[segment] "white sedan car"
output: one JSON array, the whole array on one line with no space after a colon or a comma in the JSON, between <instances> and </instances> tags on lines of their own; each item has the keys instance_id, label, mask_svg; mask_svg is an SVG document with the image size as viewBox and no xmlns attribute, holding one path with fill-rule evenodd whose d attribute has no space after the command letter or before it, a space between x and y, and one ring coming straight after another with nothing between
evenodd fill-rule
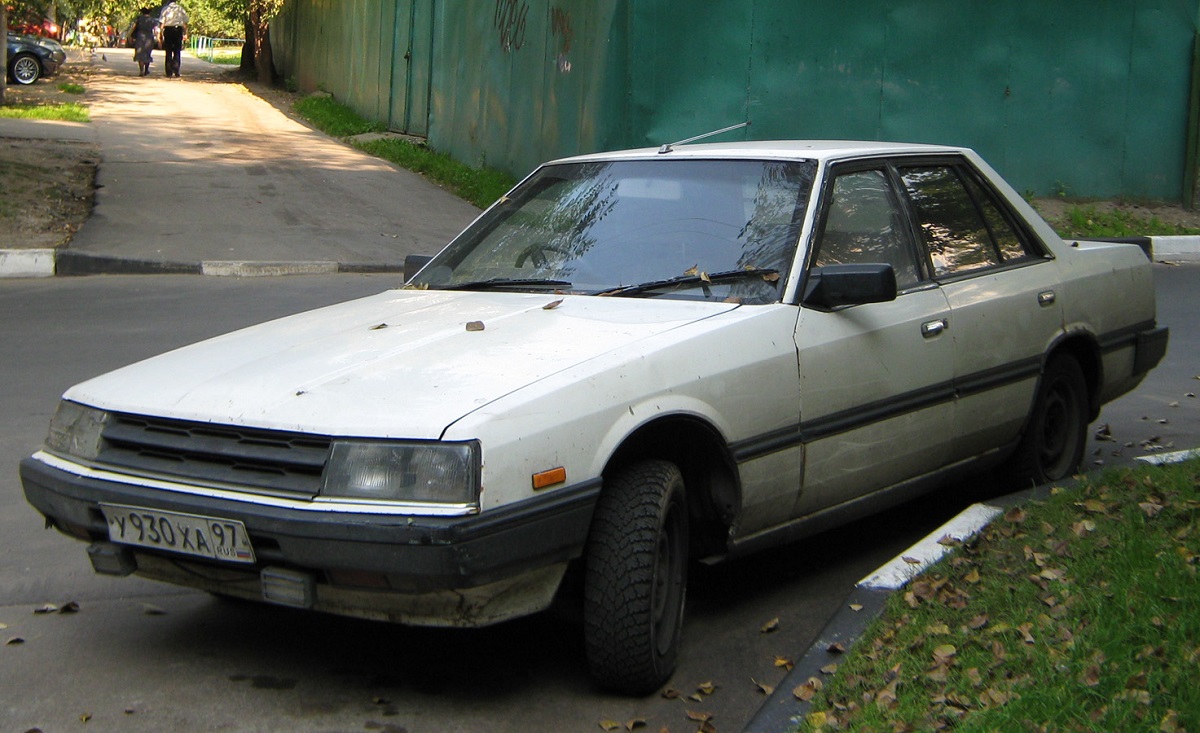
<instances>
[{"instance_id":1,"label":"white sedan car","mask_svg":"<svg viewBox=\"0 0 1200 733\"><path fill-rule=\"evenodd\" d=\"M1088 426L1104 403L1133 388L1166 352L1167 331L1157 326L1151 263L1136 245L1062 241L994 171L968 149L885 143L792 141L686 145L576 157L545 164L483 214L399 289L234 332L97 377L65 392L43 448L20 466L27 499L60 531L84 541L98 573L140 575L217 593L349 615L423 625L480 626L544 610L559 593L581 592L588 663L602 686L634 694L650 693L670 678L679 649L689 560L723 558L797 538L887 507L962 472L1000 467L1022 484L1068 478L1080 465Z\"/></svg>"}]
</instances>

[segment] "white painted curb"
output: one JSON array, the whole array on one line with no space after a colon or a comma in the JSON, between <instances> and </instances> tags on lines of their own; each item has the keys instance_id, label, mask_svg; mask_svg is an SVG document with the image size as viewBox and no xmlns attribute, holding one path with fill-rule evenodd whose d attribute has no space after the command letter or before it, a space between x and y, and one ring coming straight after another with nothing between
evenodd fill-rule
<instances>
[{"instance_id":1,"label":"white painted curb","mask_svg":"<svg viewBox=\"0 0 1200 733\"><path fill-rule=\"evenodd\" d=\"M317 274L337 274L339 270L339 263L329 261L293 262L255 262L233 261L206 261L201 263L201 274L208 276L247 277Z\"/></svg>"},{"instance_id":2,"label":"white painted curb","mask_svg":"<svg viewBox=\"0 0 1200 733\"><path fill-rule=\"evenodd\" d=\"M47 277L55 275L56 254L54 249L0 249L0 277Z\"/></svg>"},{"instance_id":3,"label":"white painted curb","mask_svg":"<svg viewBox=\"0 0 1200 733\"><path fill-rule=\"evenodd\" d=\"M1200 260L1200 236L1186 236L1157 236L1151 237L1151 251L1155 260L1165 259Z\"/></svg>"},{"instance_id":4,"label":"white painted curb","mask_svg":"<svg viewBox=\"0 0 1200 733\"><path fill-rule=\"evenodd\" d=\"M983 528L996 516L1003 512L1003 508L977 503L972 505L912 546L903 553L879 568L871 575L858 582L857 587L870 589L895 590L903 587L910 580L941 559L951 548L939 542L948 537L961 542L972 536Z\"/></svg>"}]
</instances>

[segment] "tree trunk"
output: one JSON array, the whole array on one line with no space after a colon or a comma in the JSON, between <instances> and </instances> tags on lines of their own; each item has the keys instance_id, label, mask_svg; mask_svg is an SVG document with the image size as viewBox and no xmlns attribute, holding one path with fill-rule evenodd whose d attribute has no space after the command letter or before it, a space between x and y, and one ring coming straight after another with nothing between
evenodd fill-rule
<instances>
[{"instance_id":1,"label":"tree trunk","mask_svg":"<svg viewBox=\"0 0 1200 733\"><path fill-rule=\"evenodd\" d=\"M242 75L248 77L252 74L256 73L255 56L255 30L248 12L244 20L244 40L240 64L239 68Z\"/></svg>"}]
</instances>

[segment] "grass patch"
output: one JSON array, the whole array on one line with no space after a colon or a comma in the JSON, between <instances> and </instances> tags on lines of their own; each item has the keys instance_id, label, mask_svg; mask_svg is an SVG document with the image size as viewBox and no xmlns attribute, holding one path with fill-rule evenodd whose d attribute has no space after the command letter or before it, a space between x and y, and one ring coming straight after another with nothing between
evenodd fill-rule
<instances>
[{"instance_id":1,"label":"grass patch","mask_svg":"<svg viewBox=\"0 0 1200 733\"><path fill-rule=\"evenodd\" d=\"M494 169L470 167L456 161L448 155L408 141L397 139L383 139L355 143L356 147L370 154L390 161L410 170L423 174L465 200L480 208L488 207L516 184L512 176Z\"/></svg>"},{"instance_id":2,"label":"grass patch","mask_svg":"<svg viewBox=\"0 0 1200 733\"><path fill-rule=\"evenodd\" d=\"M10 105L0 106L0 118L60 120L79 122L90 122L90 117L87 107L78 103L61 103L63 104L39 105Z\"/></svg>"},{"instance_id":3,"label":"grass patch","mask_svg":"<svg viewBox=\"0 0 1200 733\"><path fill-rule=\"evenodd\" d=\"M1092 237L1117 237L1191 235L1200 234L1200 229L1166 223L1154 217L1146 218L1122 211L1101 211L1093 206L1073 206L1066 210L1066 221L1059 225L1058 232L1063 238L1086 239Z\"/></svg>"},{"instance_id":4,"label":"grass patch","mask_svg":"<svg viewBox=\"0 0 1200 733\"><path fill-rule=\"evenodd\" d=\"M57 88L65 93L79 95L85 93L85 88L79 84L71 82L65 82L58 84Z\"/></svg>"},{"instance_id":5,"label":"grass patch","mask_svg":"<svg viewBox=\"0 0 1200 733\"><path fill-rule=\"evenodd\" d=\"M486 208L515 185L515 178L505 173L489 168L473 168L457 161L448 155L402 139L383 139L354 143L357 148L423 175L479 208ZM387 128L381 123L365 119L348 107L329 97L309 96L295 102L294 110L305 119L324 132L337 137L347 137L372 132L382 132Z\"/></svg>"},{"instance_id":6,"label":"grass patch","mask_svg":"<svg viewBox=\"0 0 1200 733\"><path fill-rule=\"evenodd\" d=\"M1068 489L1058 488L1044 501L1008 511L972 541L891 598L885 611L812 700L812 712L799 730L909 731L950 729L957 731L1200 731L1200 594L1197 590L1200 546L1200 460L1172 466L1113 470ZM800 697L823 685L812 681Z\"/></svg>"},{"instance_id":7,"label":"grass patch","mask_svg":"<svg viewBox=\"0 0 1200 733\"><path fill-rule=\"evenodd\" d=\"M236 49L218 49L213 51L211 57L206 59L211 63L222 65L240 65L242 54L241 48Z\"/></svg>"},{"instance_id":8,"label":"grass patch","mask_svg":"<svg viewBox=\"0 0 1200 733\"><path fill-rule=\"evenodd\" d=\"M346 137L371 132L382 132L387 128L381 123L366 119L347 106L337 102L332 97L322 96L308 96L295 101L294 110L302 117L327 134L337 137Z\"/></svg>"}]
</instances>

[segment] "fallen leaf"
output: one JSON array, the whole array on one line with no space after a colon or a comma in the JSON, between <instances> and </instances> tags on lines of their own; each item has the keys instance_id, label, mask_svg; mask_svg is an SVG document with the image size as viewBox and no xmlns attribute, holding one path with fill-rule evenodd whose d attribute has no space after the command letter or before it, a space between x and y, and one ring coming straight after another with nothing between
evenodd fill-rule
<instances>
[{"instance_id":1,"label":"fallen leaf","mask_svg":"<svg viewBox=\"0 0 1200 733\"><path fill-rule=\"evenodd\" d=\"M558 299L549 303L548 303L541 308L544 310L551 310L556 308L563 303L563 299Z\"/></svg>"},{"instance_id":2,"label":"fallen leaf","mask_svg":"<svg viewBox=\"0 0 1200 733\"><path fill-rule=\"evenodd\" d=\"M702 694L707 696L713 694L716 688L716 685L710 681L702 683L698 686L697 691Z\"/></svg>"},{"instance_id":3,"label":"fallen leaf","mask_svg":"<svg viewBox=\"0 0 1200 733\"><path fill-rule=\"evenodd\" d=\"M1163 505L1151 502L1140 502L1138 505L1141 510L1145 513L1148 518L1153 518L1164 509Z\"/></svg>"},{"instance_id":4,"label":"fallen leaf","mask_svg":"<svg viewBox=\"0 0 1200 733\"><path fill-rule=\"evenodd\" d=\"M609 731L614 731L618 730L622 727L620 723L616 721L608 719L599 721L599 726L602 730Z\"/></svg>"},{"instance_id":5,"label":"fallen leaf","mask_svg":"<svg viewBox=\"0 0 1200 733\"><path fill-rule=\"evenodd\" d=\"M380 323L369 328L369 330L380 330L388 328L388 323Z\"/></svg>"},{"instance_id":6,"label":"fallen leaf","mask_svg":"<svg viewBox=\"0 0 1200 733\"><path fill-rule=\"evenodd\" d=\"M34 614L46 614L53 613L57 612L59 607L56 604L46 603L41 606L34 609Z\"/></svg>"},{"instance_id":7,"label":"fallen leaf","mask_svg":"<svg viewBox=\"0 0 1200 733\"><path fill-rule=\"evenodd\" d=\"M13 646L22 644L26 641L23 638L18 636L9 638L5 643L6 646Z\"/></svg>"},{"instance_id":8,"label":"fallen leaf","mask_svg":"<svg viewBox=\"0 0 1200 733\"><path fill-rule=\"evenodd\" d=\"M838 663L830 663L820 668L820 671L822 674L829 675L835 674L838 668Z\"/></svg>"},{"instance_id":9,"label":"fallen leaf","mask_svg":"<svg viewBox=\"0 0 1200 733\"><path fill-rule=\"evenodd\" d=\"M932 635L945 635L950 633L950 627L944 623L935 623L937 624L932 624L926 627L926 631Z\"/></svg>"},{"instance_id":10,"label":"fallen leaf","mask_svg":"<svg viewBox=\"0 0 1200 733\"><path fill-rule=\"evenodd\" d=\"M1026 511L1021 507L1014 507L1004 514L1004 520L1013 523L1023 523L1028 516Z\"/></svg>"},{"instance_id":11,"label":"fallen leaf","mask_svg":"<svg viewBox=\"0 0 1200 733\"><path fill-rule=\"evenodd\" d=\"M774 659L774 666L782 668L789 671L794 667L794 663L792 659L786 657L776 656Z\"/></svg>"},{"instance_id":12,"label":"fallen leaf","mask_svg":"<svg viewBox=\"0 0 1200 733\"><path fill-rule=\"evenodd\" d=\"M792 690L792 694L798 699L805 702L810 701L819 691L823 689L824 683L819 679L815 677L810 677L807 681L796 687Z\"/></svg>"},{"instance_id":13,"label":"fallen leaf","mask_svg":"<svg viewBox=\"0 0 1200 733\"><path fill-rule=\"evenodd\" d=\"M806 716L805 721L813 728L820 728L826 725L828 718L827 713L823 711L817 711Z\"/></svg>"},{"instance_id":14,"label":"fallen leaf","mask_svg":"<svg viewBox=\"0 0 1200 733\"><path fill-rule=\"evenodd\" d=\"M1095 522L1089 519L1084 519L1072 525L1072 532L1078 537L1082 537L1095 530L1096 526Z\"/></svg>"},{"instance_id":15,"label":"fallen leaf","mask_svg":"<svg viewBox=\"0 0 1200 733\"><path fill-rule=\"evenodd\" d=\"M760 629L760 633L770 633L778 630L780 619L777 616L761 626Z\"/></svg>"},{"instance_id":16,"label":"fallen leaf","mask_svg":"<svg viewBox=\"0 0 1200 733\"><path fill-rule=\"evenodd\" d=\"M988 624L989 620L989 616L986 614L982 614L972 618L968 623L968 627L972 630L979 630Z\"/></svg>"},{"instance_id":17,"label":"fallen leaf","mask_svg":"<svg viewBox=\"0 0 1200 733\"><path fill-rule=\"evenodd\" d=\"M93 714L85 712L79 716L79 720L84 723L86 723L91 720Z\"/></svg>"},{"instance_id":18,"label":"fallen leaf","mask_svg":"<svg viewBox=\"0 0 1200 733\"><path fill-rule=\"evenodd\" d=\"M751 680L761 694L768 696L772 695L774 691L774 686L760 682L753 678Z\"/></svg>"},{"instance_id":19,"label":"fallen leaf","mask_svg":"<svg viewBox=\"0 0 1200 733\"><path fill-rule=\"evenodd\" d=\"M72 614L78 612L80 608L79 603L72 601L65 604L57 610L59 614Z\"/></svg>"},{"instance_id":20,"label":"fallen leaf","mask_svg":"<svg viewBox=\"0 0 1200 733\"><path fill-rule=\"evenodd\" d=\"M922 562L919 558L908 556L902 556L901 560L902 559L905 563L914 565L919 564Z\"/></svg>"},{"instance_id":21,"label":"fallen leaf","mask_svg":"<svg viewBox=\"0 0 1200 733\"><path fill-rule=\"evenodd\" d=\"M632 731L638 728L644 727L647 724L645 720L640 718L635 718L626 722L624 729L628 731Z\"/></svg>"},{"instance_id":22,"label":"fallen leaf","mask_svg":"<svg viewBox=\"0 0 1200 733\"><path fill-rule=\"evenodd\" d=\"M839 654L845 653L846 649L844 645L840 642L836 642L826 647L826 651L830 653Z\"/></svg>"},{"instance_id":23,"label":"fallen leaf","mask_svg":"<svg viewBox=\"0 0 1200 733\"><path fill-rule=\"evenodd\" d=\"M466 323L466 331L471 332L479 332L485 329L484 323L481 321L472 321Z\"/></svg>"},{"instance_id":24,"label":"fallen leaf","mask_svg":"<svg viewBox=\"0 0 1200 733\"><path fill-rule=\"evenodd\" d=\"M681 692L673 688L665 688L661 694L661 697L668 700L673 700L677 699L682 696Z\"/></svg>"},{"instance_id":25,"label":"fallen leaf","mask_svg":"<svg viewBox=\"0 0 1200 733\"><path fill-rule=\"evenodd\" d=\"M981 576L976 568L972 568L964 577L965 581L972 584L977 584L981 580Z\"/></svg>"},{"instance_id":26,"label":"fallen leaf","mask_svg":"<svg viewBox=\"0 0 1200 733\"><path fill-rule=\"evenodd\" d=\"M951 644L944 644L937 647L932 651L936 663L942 664L950 660L957 654L957 650L955 646Z\"/></svg>"},{"instance_id":27,"label":"fallen leaf","mask_svg":"<svg viewBox=\"0 0 1200 733\"><path fill-rule=\"evenodd\" d=\"M852 611L857 612L861 611L864 607L863 605L855 603L850 603L849 607Z\"/></svg>"},{"instance_id":28,"label":"fallen leaf","mask_svg":"<svg viewBox=\"0 0 1200 733\"><path fill-rule=\"evenodd\" d=\"M698 722L708 722L712 720L713 716L711 713L690 710L686 712L687 719Z\"/></svg>"},{"instance_id":29,"label":"fallen leaf","mask_svg":"<svg viewBox=\"0 0 1200 733\"><path fill-rule=\"evenodd\" d=\"M142 603L142 613L146 615L166 615L167 612L163 609L152 604L146 603Z\"/></svg>"}]
</instances>

